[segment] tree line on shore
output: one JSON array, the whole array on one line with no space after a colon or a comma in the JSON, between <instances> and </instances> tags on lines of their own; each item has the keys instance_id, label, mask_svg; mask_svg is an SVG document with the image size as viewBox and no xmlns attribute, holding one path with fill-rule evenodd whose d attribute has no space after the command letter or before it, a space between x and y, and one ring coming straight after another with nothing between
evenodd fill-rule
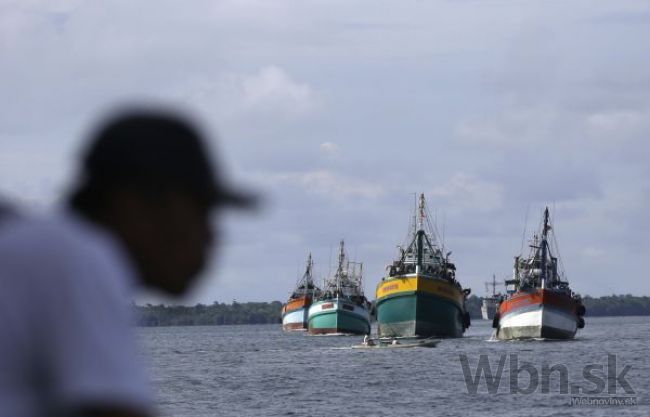
<instances>
[{"instance_id":1,"label":"tree line on shore","mask_svg":"<svg viewBox=\"0 0 650 417\"><path fill-rule=\"evenodd\" d=\"M142 326L171 326L216 325L263 324L281 323L281 311L282 305L281 301L265 302L251 302L241 303L234 301L230 304L215 302L210 305L198 304L194 306L153 305L135 306L137 317L137 325ZM595 297L586 296L582 299L587 311L586 316L621 316L650 315L650 296L634 296L629 295L614 295L595 298ZM482 298L473 295L468 298L466 306L472 318L477 319L481 317L481 308Z\"/></svg>"},{"instance_id":2,"label":"tree line on shore","mask_svg":"<svg viewBox=\"0 0 650 417\"><path fill-rule=\"evenodd\" d=\"M597 297L586 296L581 300L586 309L586 316L596 317L601 316L643 316L650 315L650 297L646 296L635 296L629 294L625 295L616 295ZM472 318L481 318L481 310L482 298L472 295L467 300L466 306Z\"/></svg>"},{"instance_id":3,"label":"tree line on shore","mask_svg":"<svg viewBox=\"0 0 650 417\"><path fill-rule=\"evenodd\" d=\"M234 301L230 304L215 302L210 305L198 304L194 306L167 306L162 304L156 305L135 306L137 323L140 326L177 326L200 325L224 325L281 323L281 313L282 305L281 301L265 302L251 302L241 303Z\"/></svg>"}]
</instances>

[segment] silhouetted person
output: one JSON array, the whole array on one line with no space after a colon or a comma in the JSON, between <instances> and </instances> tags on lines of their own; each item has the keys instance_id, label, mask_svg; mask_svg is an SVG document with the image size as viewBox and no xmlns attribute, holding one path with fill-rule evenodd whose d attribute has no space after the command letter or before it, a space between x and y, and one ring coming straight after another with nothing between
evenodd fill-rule
<instances>
[{"instance_id":1,"label":"silhouetted person","mask_svg":"<svg viewBox=\"0 0 650 417\"><path fill-rule=\"evenodd\" d=\"M211 215L226 205L243 207L251 204L251 198L227 188L211 163L198 132L179 116L152 111L142 111L113 118L98 130L83 158L80 177L63 210L45 219L19 217L3 223L0 241L0 417L55 416L146 416L154 413L154 402L131 335L133 289L142 284L174 295L184 293L205 265L209 248L217 236L211 228Z\"/></svg>"}]
</instances>

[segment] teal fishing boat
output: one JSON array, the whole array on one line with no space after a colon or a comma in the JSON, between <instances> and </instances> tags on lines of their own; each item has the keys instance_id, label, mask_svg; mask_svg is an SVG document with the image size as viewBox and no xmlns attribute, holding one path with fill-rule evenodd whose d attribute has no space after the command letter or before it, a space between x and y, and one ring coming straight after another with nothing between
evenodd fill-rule
<instances>
[{"instance_id":1,"label":"teal fishing boat","mask_svg":"<svg viewBox=\"0 0 650 417\"><path fill-rule=\"evenodd\" d=\"M322 296L313 302L309 309L308 320L308 334L370 334L370 316L369 312L370 304L363 293L363 264L349 261L344 250L344 242L340 241L338 265L335 275L325 283Z\"/></svg>"}]
</instances>

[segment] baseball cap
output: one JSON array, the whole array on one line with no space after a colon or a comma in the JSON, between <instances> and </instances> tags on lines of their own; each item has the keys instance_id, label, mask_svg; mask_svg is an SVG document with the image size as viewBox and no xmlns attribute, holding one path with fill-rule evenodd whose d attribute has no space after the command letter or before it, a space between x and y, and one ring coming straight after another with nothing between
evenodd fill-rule
<instances>
[{"instance_id":1,"label":"baseball cap","mask_svg":"<svg viewBox=\"0 0 650 417\"><path fill-rule=\"evenodd\" d=\"M156 189L179 187L186 189L213 206L231 206L237 208L249 208L255 205L257 199L255 195L238 190L225 182L223 174L218 171L218 166L210 157L201 134L187 119L178 114L165 111L149 110L131 110L109 118L100 126L84 156L82 164L83 177L86 182L110 187L115 185L130 184L142 185Z\"/></svg>"}]
</instances>

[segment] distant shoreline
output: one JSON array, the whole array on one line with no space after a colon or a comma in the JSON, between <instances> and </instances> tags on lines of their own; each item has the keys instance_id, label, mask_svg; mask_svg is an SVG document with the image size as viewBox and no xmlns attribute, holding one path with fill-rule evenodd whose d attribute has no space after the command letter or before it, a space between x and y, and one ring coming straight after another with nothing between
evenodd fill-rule
<instances>
[{"instance_id":1,"label":"distant shoreline","mask_svg":"<svg viewBox=\"0 0 650 417\"><path fill-rule=\"evenodd\" d=\"M582 300L586 310L586 317L636 316L650 316L650 296L633 296L629 294L626 295L615 295L598 297L584 296ZM481 309L482 298L474 296L470 296L467 303L467 308L472 318L481 318L480 307Z\"/></svg>"},{"instance_id":2,"label":"distant shoreline","mask_svg":"<svg viewBox=\"0 0 650 417\"><path fill-rule=\"evenodd\" d=\"M248 302L242 303L234 302L229 304L216 302L210 305L198 304L194 306L169 306L162 304L156 305L134 306L136 313L136 324L141 327L174 326L231 325L254 324L281 324L281 314L282 302L278 301L270 302ZM584 296L583 301L587 311L586 317L637 316L650 316L650 296L633 296L628 294L597 297ZM482 299L476 296L470 296L467 302L467 308L472 319L481 319L480 307Z\"/></svg>"}]
</instances>

